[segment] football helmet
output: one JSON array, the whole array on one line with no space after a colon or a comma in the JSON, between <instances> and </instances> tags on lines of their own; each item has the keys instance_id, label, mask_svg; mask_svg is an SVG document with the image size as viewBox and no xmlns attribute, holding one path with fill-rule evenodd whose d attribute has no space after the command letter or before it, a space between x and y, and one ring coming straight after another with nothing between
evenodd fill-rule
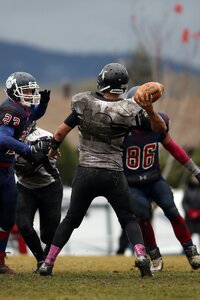
<instances>
[{"instance_id":1,"label":"football helmet","mask_svg":"<svg viewBox=\"0 0 200 300\"><path fill-rule=\"evenodd\" d=\"M128 86L129 76L127 70L121 64L117 63L111 63L104 66L104 67L98 76L97 83L97 87L100 92L109 92L113 94L122 94L126 91Z\"/></svg>"},{"instance_id":2,"label":"football helmet","mask_svg":"<svg viewBox=\"0 0 200 300\"><path fill-rule=\"evenodd\" d=\"M8 97L12 100L19 102L24 106L28 106L29 107L32 105L36 105L40 103L40 100L41 96L39 92L39 86L36 81L36 80L31 74L24 72L15 72L8 77L6 81L6 89L5 91Z\"/></svg>"},{"instance_id":3,"label":"football helmet","mask_svg":"<svg viewBox=\"0 0 200 300\"><path fill-rule=\"evenodd\" d=\"M135 93L139 86L135 86L131 88L130 88L127 93L126 98L128 98L128 99L133 97Z\"/></svg>"}]
</instances>

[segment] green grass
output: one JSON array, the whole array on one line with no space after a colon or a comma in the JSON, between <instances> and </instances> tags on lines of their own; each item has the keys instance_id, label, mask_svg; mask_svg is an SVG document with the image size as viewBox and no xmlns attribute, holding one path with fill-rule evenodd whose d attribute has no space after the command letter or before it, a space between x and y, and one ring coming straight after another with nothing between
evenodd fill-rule
<instances>
[{"instance_id":1,"label":"green grass","mask_svg":"<svg viewBox=\"0 0 200 300\"><path fill-rule=\"evenodd\" d=\"M115 256L95 256L93 257L61 256L57 259L54 270L54 276L50 277L44 277L31 273L35 267L34 258L29 256L10 256L6 263L17 271L17 275L13 276L7 275L0 275L0 299L11 300L20 299L33 300L55 300L94 300L98 299L107 300L130 300L136 299L139 300L147 300L188 299L200 300L200 270L193 271L186 260L185 256L164 256L164 271L156 273L152 279L141 279L138 270L132 267L134 259L133 257Z\"/></svg>"}]
</instances>

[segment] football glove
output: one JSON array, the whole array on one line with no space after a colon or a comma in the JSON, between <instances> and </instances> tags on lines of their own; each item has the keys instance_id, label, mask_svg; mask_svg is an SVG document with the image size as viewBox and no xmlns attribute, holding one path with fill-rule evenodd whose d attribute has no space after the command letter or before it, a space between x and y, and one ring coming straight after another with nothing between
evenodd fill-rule
<instances>
[{"instance_id":1,"label":"football glove","mask_svg":"<svg viewBox=\"0 0 200 300\"><path fill-rule=\"evenodd\" d=\"M45 105L48 104L48 103L50 99L50 92L52 91L48 90L49 91L45 90L43 91L41 91L39 92L41 96L40 103Z\"/></svg>"},{"instance_id":2,"label":"football glove","mask_svg":"<svg viewBox=\"0 0 200 300\"><path fill-rule=\"evenodd\" d=\"M17 176L27 176L31 175L35 171L33 165L33 163L29 161L26 161L25 159L25 163L21 163L17 161L15 163L15 171Z\"/></svg>"},{"instance_id":3,"label":"football glove","mask_svg":"<svg viewBox=\"0 0 200 300\"><path fill-rule=\"evenodd\" d=\"M28 146L30 147L30 151L29 160L34 161L32 162L37 162L41 161L45 158L48 153L49 147L49 141L41 141L43 140L39 141L36 144Z\"/></svg>"},{"instance_id":4,"label":"football glove","mask_svg":"<svg viewBox=\"0 0 200 300\"><path fill-rule=\"evenodd\" d=\"M199 183L200 183L200 173L199 173L196 175L195 176Z\"/></svg>"}]
</instances>

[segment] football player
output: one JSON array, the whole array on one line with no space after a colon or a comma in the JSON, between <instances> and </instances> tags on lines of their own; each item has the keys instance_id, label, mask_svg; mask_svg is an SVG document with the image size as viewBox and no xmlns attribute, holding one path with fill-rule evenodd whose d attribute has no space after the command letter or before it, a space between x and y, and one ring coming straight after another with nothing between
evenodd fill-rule
<instances>
[{"instance_id":1,"label":"football player","mask_svg":"<svg viewBox=\"0 0 200 300\"><path fill-rule=\"evenodd\" d=\"M54 135L49 155L52 156L66 135L77 125L79 129L79 164L73 184L70 205L66 216L62 221L57 230L48 255L39 270L40 275L51 275L54 263L59 253L70 237L74 229L79 227L93 199L98 196L105 196L113 208L121 225L126 231L130 241L135 249L136 259L136 265L140 270L142 277L147 276L152 276L150 269L150 265L143 242L141 231L131 208L131 194L123 171L122 158L122 145L124 136L130 129L133 125L137 128L148 128L152 127L155 131L165 132L166 126L161 117L154 111L153 106L148 96L143 99L144 110L136 103L124 99L121 95L126 92L129 78L127 70L120 64L116 63L112 63L105 66L100 73L97 80L97 85L99 92L83 92L75 95L72 99L72 112L58 128Z\"/></svg>"},{"instance_id":2,"label":"football player","mask_svg":"<svg viewBox=\"0 0 200 300\"><path fill-rule=\"evenodd\" d=\"M56 166L56 158L49 159L47 155L40 164L28 161L16 154L16 160L15 167L17 178L18 197L16 223L22 236L32 253L35 257L37 262L37 267L34 273L36 273L47 255L55 232L60 222L61 214L61 205L63 193L63 189L58 170ZM34 124L24 142L30 145L34 145L40 141L44 141L49 145L52 135L51 133L38 127ZM37 210L39 214L40 232L40 238L34 228L34 218ZM42 242L46 246L43 250Z\"/></svg>"},{"instance_id":3,"label":"football player","mask_svg":"<svg viewBox=\"0 0 200 300\"><path fill-rule=\"evenodd\" d=\"M15 152L26 157L31 160L40 160L46 155L43 150L43 144L41 143L33 146L23 143L24 138L29 130L29 126L33 121L38 119L44 115L50 98L50 91L47 90L39 92L39 86L35 78L31 74L24 72L16 72L11 74L6 81L6 88L5 90L8 97L0 106L0 273L12 274L16 273L5 264L6 248L10 232L15 222L15 218L17 197L17 192L14 174Z\"/></svg>"},{"instance_id":4,"label":"football player","mask_svg":"<svg viewBox=\"0 0 200 300\"><path fill-rule=\"evenodd\" d=\"M179 145L174 141L168 132L164 133L157 133L150 131L141 131L133 129L127 136L124 141L124 150L123 161L125 173L135 201L133 203L135 213L138 218L147 251L152 261L151 266L151 271L161 271L163 267L163 260L157 245L153 229L151 223L151 200L153 200L162 210L171 223L172 227L177 238L182 246L188 260L192 268L196 269L200 268L200 255L198 254L196 246L192 242L191 236L185 221L179 212L175 204L172 191L169 184L164 179L161 174L159 163L159 143L179 162L193 174L200 183L200 169ZM122 233L121 240L123 244L121 244L118 250L118 254L122 254L128 245L129 243L125 236L125 233ZM138 87L135 87L130 89L127 95L127 98L132 98ZM169 127L169 119L165 114L161 113L162 116L166 123L167 127Z\"/></svg>"}]
</instances>

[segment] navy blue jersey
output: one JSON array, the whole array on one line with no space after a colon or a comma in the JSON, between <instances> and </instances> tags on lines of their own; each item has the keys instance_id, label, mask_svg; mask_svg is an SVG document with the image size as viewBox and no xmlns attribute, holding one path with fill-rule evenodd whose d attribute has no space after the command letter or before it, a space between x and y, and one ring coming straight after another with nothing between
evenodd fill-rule
<instances>
[{"instance_id":1,"label":"navy blue jersey","mask_svg":"<svg viewBox=\"0 0 200 300\"><path fill-rule=\"evenodd\" d=\"M6 99L0 106L0 162L14 162L15 158L15 152L22 154L27 154L28 146L20 142L24 140L28 132L30 124L35 120L39 119L46 111L46 106L40 105L29 107L23 107L20 103L10 100L12 99Z\"/></svg>"},{"instance_id":2,"label":"navy blue jersey","mask_svg":"<svg viewBox=\"0 0 200 300\"><path fill-rule=\"evenodd\" d=\"M123 154L123 163L124 171L126 176L141 175L149 171L160 170L159 159L159 143L165 138L165 134L152 132L153 131L141 131L132 129L130 133L126 137L124 140L123 149L124 149ZM169 120L166 115L159 113L165 121L167 128L169 124Z\"/></svg>"}]
</instances>

